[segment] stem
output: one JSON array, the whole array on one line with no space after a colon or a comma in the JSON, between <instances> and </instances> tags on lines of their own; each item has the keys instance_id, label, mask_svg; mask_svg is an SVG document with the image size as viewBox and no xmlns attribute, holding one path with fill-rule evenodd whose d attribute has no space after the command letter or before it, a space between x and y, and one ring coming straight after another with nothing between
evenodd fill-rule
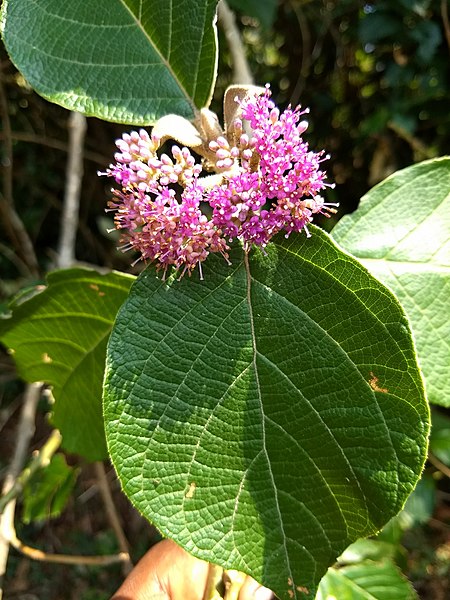
<instances>
[{"instance_id":1,"label":"stem","mask_svg":"<svg viewBox=\"0 0 450 600\"><path fill-rule=\"evenodd\" d=\"M224 0L220 0L218 7L218 20L224 31L228 44L232 59L234 72L233 77L234 82L238 84L253 84L254 80L247 61L245 51L240 32L237 26L234 14L230 9Z\"/></svg>"},{"instance_id":2,"label":"stem","mask_svg":"<svg viewBox=\"0 0 450 600\"><path fill-rule=\"evenodd\" d=\"M62 437L58 430L54 430L44 445L37 454L33 457L29 466L25 468L15 480L11 488L0 499L0 514L2 514L6 506L21 493L29 479L40 469L48 466L53 455L60 446Z\"/></svg>"},{"instance_id":3,"label":"stem","mask_svg":"<svg viewBox=\"0 0 450 600\"><path fill-rule=\"evenodd\" d=\"M61 233L59 243L59 249L58 268L66 268L72 265L75 261L75 252L76 234L78 226L78 219L80 194L83 171L83 145L87 125L85 116L77 112L71 112L69 119L69 148L66 175L66 186L61 227Z\"/></svg>"},{"instance_id":4,"label":"stem","mask_svg":"<svg viewBox=\"0 0 450 600\"><path fill-rule=\"evenodd\" d=\"M123 530L112 496L106 475L103 463L101 462L96 462L94 466L101 495L104 503L107 516L109 521L118 541L119 549L121 555L127 555L128 559L123 561L123 572L124 576L128 575L131 571L133 566L129 554L129 545Z\"/></svg>"},{"instance_id":5,"label":"stem","mask_svg":"<svg viewBox=\"0 0 450 600\"><path fill-rule=\"evenodd\" d=\"M30 275L30 271L28 266L20 256L11 248L6 244L0 242L0 253L4 255L16 268L18 272L23 276L21 277L28 278Z\"/></svg>"},{"instance_id":6,"label":"stem","mask_svg":"<svg viewBox=\"0 0 450 600\"><path fill-rule=\"evenodd\" d=\"M15 450L3 484L3 494L7 494L13 486L23 466L28 447L35 430L35 418L37 406L40 396L42 383L34 383L27 386L18 427L17 432L17 440ZM16 502L13 498L6 506L0 517L0 582L3 581L6 570L9 552L9 546L12 532L15 536L14 523L15 506ZM0 600L3 596L3 587L0 587Z\"/></svg>"},{"instance_id":7,"label":"stem","mask_svg":"<svg viewBox=\"0 0 450 600\"><path fill-rule=\"evenodd\" d=\"M406 141L410 146L416 155L417 160L423 160L433 158L435 154L432 149L428 148L423 142L411 134L404 128L399 125L393 121L389 121L387 125L393 131L402 139Z\"/></svg>"},{"instance_id":8,"label":"stem","mask_svg":"<svg viewBox=\"0 0 450 600\"><path fill-rule=\"evenodd\" d=\"M431 453L429 451L428 458L428 459L433 466L437 468L440 472L444 474L445 476L450 478L450 468L448 467L443 463L435 456Z\"/></svg>"},{"instance_id":9,"label":"stem","mask_svg":"<svg viewBox=\"0 0 450 600\"><path fill-rule=\"evenodd\" d=\"M130 566L130 558L128 552L119 552L118 554L101 556L91 556L56 554L47 553L36 548L27 545L17 538L14 523L14 512L17 495L21 492L25 484L37 470L46 466L60 445L61 441L61 436L58 430L54 430L38 454L34 456L29 466L19 474L31 438L34 432L34 422L37 403L40 397L41 383L28 385L17 436L17 445L3 488L3 495L0 501L0 513L2 510L0 526L0 575L3 579L6 568L6 564L10 545L29 558L40 561L72 565L89 565L104 566L120 562ZM0 589L0 600L2 596L2 589Z\"/></svg>"},{"instance_id":10,"label":"stem","mask_svg":"<svg viewBox=\"0 0 450 600\"><path fill-rule=\"evenodd\" d=\"M20 406L21 402L20 396L18 396L8 405L0 411L0 433L5 426L8 421ZM9 376L5 373L5 375L0 378L0 384L1 384L9 380L10 381L17 379L14 373ZM0 363L0 367L5 368L5 365Z\"/></svg>"},{"instance_id":11,"label":"stem","mask_svg":"<svg viewBox=\"0 0 450 600\"><path fill-rule=\"evenodd\" d=\"M11 131L11 139L17 141L21 141L40 145L62 151L67 154L69 151L69 145L62 141L44 136L40 136L34 133ZM86 150L84 152L84 158L99 165L103 168L110 162L111 157L94 151ZM4 133L0 132L0 141L7 139Z\"/></svg>"},{"instance_id":12,"label":"stem","mask_svg":"<svg viewBox=\"0 0 450 600\"><path fill-rule=\"evenodd\" d=\"M299 27L302 44L301 66L299 71L298 78L290 99L290 103L294 106L298 104L304 89L307 76L308 76L310 71L312 62L311 49L311 36L306 19L300 5L291 0L289 3L297 19Z\"/></svg>"},{"instance_id":13,"label":"stem","mask_svg":"<svg viewBox=\"0 0 450 600\"><path fill-rule=\"evenodd\" d=\"M450 52L450 25L448 11L448 0L441 0L441 12L446 39L449 50Z\"/></svg>"},{"instance_id":14,"label":"stem","mask_svg":"<svg viewBox=\"0 0 450 600\"><path fill-rule=\"evenodd\" d=\"M3 163L3 178L2 193L0 199L0 216L3 221L6 232L13 246L18 254L22 257L30 276L37 278L39 277L39 270L37 258L31 240L21 219L15 209L13 195L13 154L11 125L9 117L8 104L7 98L1 77L0 78L0 104L2 120L4 148Z\"/></svg>"},{"instance_id":15,"label":"stem","mask_svg":"<svg viewBox=\"0 0 450 600\"><path fill-rule=\"evenodd\" d=\"M18 539L14 529L11 533L8 541L15 549L27 557L34 560L45 562L72 565L105 566L121 562L125 562L129 561L129 557L128 553L121 553L110 555L99 556L55 554L51 553L47 553L36 548L26 545Z\"/></svg>"}]
</instances>

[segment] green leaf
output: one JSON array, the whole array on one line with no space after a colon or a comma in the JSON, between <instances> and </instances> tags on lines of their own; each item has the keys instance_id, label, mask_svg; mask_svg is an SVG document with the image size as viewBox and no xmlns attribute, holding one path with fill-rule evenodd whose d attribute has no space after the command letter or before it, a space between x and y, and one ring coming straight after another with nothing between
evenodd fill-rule
<instances>
[{"instance_id":1,"label":"green leaf","mask_svg":"<svg viewBox=\"0 0 450 600\"><path fill-rule=\"evenodd\" d=\"M412 586L402 575L396 566L389 561L382 563L367 562L338 569L330 569L321 581L316 600L413 600L417 598L417 594Z\"/></svg>"},{"instance_id":2,"label":"green leaf","mask_svg":"<svg viewBox=\"0 0 450 600\"><path fill-rule=\"evenodd\" d=\"M79 470L72 467L68 466L62 454L57 454L52 457L50 464L44 469L37 472L25 486L23 492L23 508L22 521L27 524L33 521L41 521L56 517L60 515L64 509L70 497L78 476Z\"/></svg>"},{"instance_id":3,"label":"green leaf","mask_svg":"<svg viewBox=\"0 0 450 600\"><path fill-rule=\"evenodd\" d=\"M119 273L100 274L96 271L85 269L67 269L48 274L48 288L27 301L11 307L13 317L0 321L0 341L9 348L14 357L20 376L28 382L42 381L52 385L55 402L52 420L63 436L63 446L66 450L80 454L89 460L101 460L107 456L101 408L102 382L107 342L117 311L126 298L133 278Z\"/></svg>"},{"instance_id":4,"label":"green leaf","mask_svg":"<svg viewBox=\"0 0 450 600\"><path fill-rule=\"evenodd\" d=\"M430 451L440 460L446 465L450 467L450 418L436 411L432 411L432 425L430 437Z\"/></svg>"},{"instance_id":5,"label":"green leaf","mask_svg":"<svg viewBox=\"0 0 450 600\"><path fill-rule=\"evenodd\" d=\"M1 17L4 42L13 62L36 91L47 99L70 109L111 121L141 125L152 124L161 116L172 112L193 119L197 109L209 104L216 73L217 46L214 19L217 0L184 0L180 3L163 0L73 0L66 2L54 0L4 0Z\"/></svg>"},{"instance_id":6,"label":"green leaf","mask_svg":"<svg viewBox=\"0 0 450 600\"><path fill-rule=\"evenodd\" d=\"M370 272L394 291L410 319L420 362L426 382L426 387L429 400L436 404L450 406L450 379L447 374L450 363L450 238L450 157L426 161L395 173L364 196L356 212L341 219L333 230L332 236L341 246L354 255L368 268Z\"/></svg>"},{"instance_id":7,"label":"green leaf","mask_svg":"<svg viewBox=\"0 0 450 600\"><path fill-rule=\"evenodd\" d=\"M401 507L419 477L426 454L428 411L406 318L394 297L353 258L340 251L326 234L314 227L312 239L293 234L288 241L282 236L266 248L267 254L253 251L248 262L240 247L233 248L230 268L221 257L210 256L204 266L204 282L197 277L160 281L150 268L138 278L118 316L108 346L104 393L104 414L108 447L126 494L144 515L195 556L249 573L283 598L313 598L320 578L348 544L379 529Z\"/></svg>"},{"instance_id":8,"label":"green leaf","mask_svg":"<svg viewBox=\"0 0 450 600\"><path fill-rule=\"evenodd\" d=\"M392 543L375 539L359 539L348 547L344 551L338 559L338 563L343 564L359 563L365 560L377 561L381 561L386 559L395 560L399 552L399 546Z\"/></svg>"}]
</instances>

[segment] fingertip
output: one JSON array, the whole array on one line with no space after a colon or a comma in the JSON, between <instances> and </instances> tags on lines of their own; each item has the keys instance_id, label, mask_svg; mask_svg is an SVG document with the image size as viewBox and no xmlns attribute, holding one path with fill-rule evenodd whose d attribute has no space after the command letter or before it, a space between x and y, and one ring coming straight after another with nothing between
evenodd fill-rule
<instances>
[{"instance_id":1,"label":"fingertip","mask_svg":"<svg viewBox=\"0 0 450 600\"><path fill-rule=\"evenodd\" d=\"M252 578L248 576L239 594L239 600L272 600L274 597L273 592L260 584Z\"/></svg>"}]
</instances>

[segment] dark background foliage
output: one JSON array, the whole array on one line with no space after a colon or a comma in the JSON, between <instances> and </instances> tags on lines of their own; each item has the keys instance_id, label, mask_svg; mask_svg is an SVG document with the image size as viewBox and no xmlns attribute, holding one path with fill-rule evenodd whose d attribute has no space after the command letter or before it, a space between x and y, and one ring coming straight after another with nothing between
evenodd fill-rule
<instances>
[{"instance_id":1,"label":"dark background foliage","mask_svg":"<svg viewBox=\"0 0 450 600\"><path fill-rule=\"evenodd\" d=\"M311 109L307 139L314 150L325 149L331 156L326 165L330 180L336 182L336 188L327 194L328 200L341 203L338 217L355 209L363 193L394 171L419 161L450 152L450 30L447 22L447 0L407 0L363 2L355 0L323 0L239 1L233 0L256 84L271 83L274 99L281 106L300 104ZM34 244L41 272L31 278L24 264L24 249L12 234L7 211L1 210L0 247L0 301L4 306L9 298L25 286L35 283L46 271L54 267L66 177L68 112L36 95L12 65L2 45L0 49L1 72L0 91L2 123L2 181L0 200L3 207L11 176L14 205ZM116 250L115 236L105 233L113 220L104 210L109 193L109 181L96 175L112 161L115 139L130 128L89 118L85 149L84 174L76 255L81 262L129 271L130 257ZM24 526L19 531L29 542L60 551L63 546L76 547L78 552L110 552L113 541L104 534L104 517L95 502L90 506L91 474L87 468L78 483L78 494L62 517L50 524ZM449 490L442 484L435 519L408 536L410 554L404 563L422 598L445 599L448 589L446 563L450 557L449 526ZM67 580L72 581L74 598L107 598L120 580L119 569L93 571L31 565L14 556L11 564L17 581L27 577L34 592L26 598L50 597L67 598ZM15 380L11 360L6 355L0 356L2 419L0 467L4 469L13 446L20 384ZM221 50L218 81L212 107L220 116L222 94L231 81L231 60L223 34L219 32ZM136 517L127 518L126 532L139 552L155 534ZM39 447L48 432L43 405L34 444ZM14 159L11 163L6 142L10 125ZM447 556L438 560L433 549L448 545ZM131 509L116 491L120 509L124 515ZM19 598L22 592L11 584L9 598ZM324 219L320 224L329 229L333 223Z\"/></svg>"}]
</instances>

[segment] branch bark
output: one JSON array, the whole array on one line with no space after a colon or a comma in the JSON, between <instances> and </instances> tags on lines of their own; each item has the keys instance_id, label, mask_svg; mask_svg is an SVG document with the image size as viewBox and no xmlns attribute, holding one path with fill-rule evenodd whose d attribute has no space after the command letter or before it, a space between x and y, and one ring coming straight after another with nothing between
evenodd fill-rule
<instances>
[{"instance_id":1,"label":"branch bark","mask_svg":"<svg viewBox=\"0 0 450 600\"><path fill-rule=\"evenodd\" d=\"M35 418L37 406L40 396L42 385L41 383L34 383L27 386L18 427L16 447L3 484L2 494L5 495L13 488L14 484L22 469L26 458L28 447L35 430ZM6 507L3 513L0 517L0 583L4 578L8 559L11 534L15 533L14 522L14 518L16 501L13 498ZM3 596L3 585L0 586L0 600Z\"/></svg>"},{"instance_id":2,"label":"branch bark","mask_svg":"<svg viewBox=\"0 0 450 600\"><path fill-rule=\"evenodd\" d=\"M446 39L449 50L450 52L450 24L448 10L448 0L441 0L441 13Z\"/></svg>"},{"instance_id":3,"label":"branch bark","mask_svg":"<svg viewBox=\"0 0 450 600\"><path fill-rule=\"evenodd\" d=\"M71 112L69 119L69 148L66 175L66 186L61 226L58 255L58 268L65 268L70 267L75 261L75 252L76 234L78 226L78 220L80 195L83 172L83 149L85 134L87 126L86 119L83 115L77 112Z\"/></svg>"},{"instance_id":4,"label":"branch bark","mask_svg":"<svg viewBox=\"0 0 450 600\"><path fill-rule=\"evenodd\" d=\"M233 81L237 84L254 84L254 79L249 67L246 57L245 51L240 32L237 26L235 16L224 0L220 0L218 7L218 21L224 31L228 44L232 58L233 66Z\"/></svg>"},{"instance_id":5,"label":"branch bark","mask_svg":"<svg viewBox=\"0 0 450 600\"><path fill-rule=\"evenodd\" d=\"M33 457L29 466L22 471L16 478L8 492L4 493L0 499L0 515L2 514L5 508L11 501L16 499L23 490L30 478L39 470L46 467L50 462L52 457L61 444L61 435L58 430L55 429L50 436L44 445Z\"/></svg>"},{"instance_id":6,"label":"branch bark","mask_svg":"<svg viewBox=\"0 0 450 600\"><path fill-rule=\"evenodd\" d=\"M3 174L2 193L0 197L0 216L3 221L6 233L17 253L26 265L30 276L35 278L39 278L39 268L37 259L32 242L26 229L14 206L13 191L13 158L12 137L7 98L0 72L0 106L2 118L4 148L3 163Z\"/></svg>"},{"instance_id":7,"label":"branch bark","mask_svg":"<svg viewBox=\"0 0 450 600\"><path fill-rule=\"evenodd\" d=\"M120 554L124 556L123 567L123 573L126 577L131 571L133 566L129 554L129 545L120 522L107 479L103 463L98 462L94 465L100 492L104 503L107 516L109 521L118 541ZM129 558L125 559L125 554Z\"/></svg>"},{"instance_id":8,"label":"branch bark","mask_svg":"<svg viewBox=\"0 0 450 600\"><path fill-rule=\"evenodd\" d=\"M428 454L428 459L433 466L446 476L450 478L450 468L448 467L434 455L430 452Z\"/></svg>"},{"instance_id":9,"label":"branch bark","mask_svg":"<svg viewBox=\"0 0 450 600\"><path fill-rule=\"evenodd\" d=\"M16 537L15 530L10 534L9 542L15 549L28 558L42 562L71 565L102 566L106 566L117 563L130 561L128 553L119 553L111 555L93 555L73 555L65 554L47 553L39 549L25 545Z\"/></svg>"}]
</instances>

